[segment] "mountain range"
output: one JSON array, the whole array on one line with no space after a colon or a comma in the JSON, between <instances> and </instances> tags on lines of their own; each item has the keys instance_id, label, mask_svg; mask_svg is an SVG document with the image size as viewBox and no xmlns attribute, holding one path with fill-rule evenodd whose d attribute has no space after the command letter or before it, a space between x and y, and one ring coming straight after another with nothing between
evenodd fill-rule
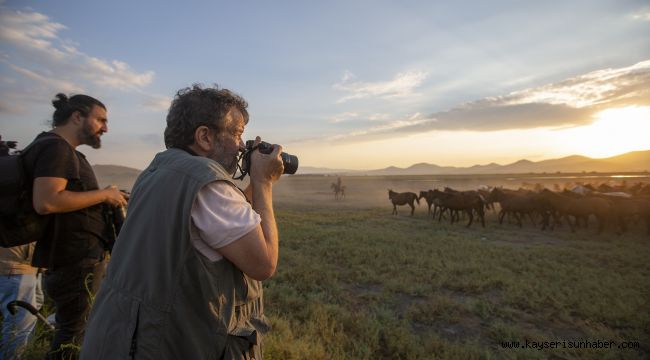
<instances>
[{"instance_id":1,"label":"mountain range","mask_svg":"<svg viewBox=\"0 0 650 360\"><path fill-rule=\"evenodd\" d=\"M141 170L117 165L94 165L93 169L98 180L100 187L104 187L110 185L115 185L120 189L130 191L135 181L141 172Z\"/></svg>"},{"instance_id":2,"label":"mountain range","mask_svg":"<svg viewBox=\"0 0 650 360\"><path fill-rule=\"evenodd\" d=\"M360 171L356 170L322 168L305 166L299 168L297 174L320 174L325 175L332 174L353 176L380 175L471 175L504 174L551 173L579 173L588 172L611 173L634 172L650 172L650 150L631 152L612 157L597 159L576 155L566 157L535 162L527 160L520 160L510 164L502 165L495 163L465 167L442 166L426 163L418 163L405 168L401 168L392 166L382 169ZM115 184L118 188L130 190L141 170L117 165L93 165L94 170L101 186Z\"/></svg>"},{"instance_id":3,"label":"mountain range","mask_svg":"<svg viewBox=\"0 0 650 360\"><path fill-rule=\"evenodd\" d=\"M594 172L604 173L623 172L650 172L650 150L645 151L635 151L607 158L596 159L578 155L574 155L566 157L535 162L523 159L510 164L502 165L495 163L465 167L442 166L428 163L419 163L403 168L393 166L381 169L360 171L356 170L334 169L310 167L303 167L298 170L298 174L325 174L358 175L461 175L484 174L511 174L534 173L571 173Z\"/></svg>"}]
</instances>

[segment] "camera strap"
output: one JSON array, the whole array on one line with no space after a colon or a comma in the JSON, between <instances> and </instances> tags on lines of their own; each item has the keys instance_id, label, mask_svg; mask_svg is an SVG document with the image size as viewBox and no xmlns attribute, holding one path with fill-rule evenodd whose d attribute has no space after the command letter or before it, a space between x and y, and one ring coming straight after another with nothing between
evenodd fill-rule
<instances>
[{"instance_id":1,"label":"camera strap","mask_svg":"<svg viewBox=\"0 0 650 360\"><path fill-rule=\"evenodd\" d=\"M242 168L242 162L244 158L250 152L244 151L239 156L237 162L237 169L240 173L240 176L235 177L233 174L233 179L236 180L243 180L247 174L248 174L246 170Z\"/></svg>"},{"instance_id":2,"label":"camera strap","mask_svg":"<svg viewBox=\"0 0 650 360\"><path fill-rule=\"evenodd\" d=\"M250 169L250 157L253 151L258 150L259 144L249 149L247 149L240 154L237 163L237 169L241 175L236 177L233 175L233 180L243 180L248 173L247 169ZM242 166L245 161L247 164L246 166Z\"/></svg>"}]
</instances>

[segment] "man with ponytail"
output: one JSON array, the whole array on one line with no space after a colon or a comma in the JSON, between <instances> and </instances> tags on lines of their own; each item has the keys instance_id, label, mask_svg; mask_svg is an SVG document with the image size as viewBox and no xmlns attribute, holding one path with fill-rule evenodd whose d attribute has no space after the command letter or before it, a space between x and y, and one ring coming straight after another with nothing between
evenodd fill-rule
<instances>
[{"instance_id":1,"label":"man with ponytail","mask_svg":"<svg viewBox=\"0 0 650 360\"><path fill-rule=\"evenodd\" d=\"M127 195L112 185L100 190L93 169L82 153L75 149L80 145L88 145L96 149L100 148L102 135L108 131L106 107L98 99L85 95L75 95L69 98L63 94L58 94L52 102L56 110L53 115L51 131L39 134L34 141L32 148L25 156L26 172L33 180L33 205L37 213L48 216L46 235L37 241L32 260L32 266L46 269L43 279L44 290L54 302L56 313L56 329L47 359L74 358L74 346L61 346L68 344L80 344L91 304L90 299L99 287L105 265L105 249L104 242L105 224L102 205L121 206L126 205Z\"/></svg>"}]
</instances>

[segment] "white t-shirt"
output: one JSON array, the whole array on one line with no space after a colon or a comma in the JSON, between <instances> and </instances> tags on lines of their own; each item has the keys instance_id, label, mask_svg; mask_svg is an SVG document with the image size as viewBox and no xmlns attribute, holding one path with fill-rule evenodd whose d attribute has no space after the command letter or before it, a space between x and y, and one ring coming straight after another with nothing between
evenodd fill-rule
<instances>
[{"instance_id":1,"label":"white t-shirt","mask_svg":"<svg viewBox=\"0 0 650 360\"><path fill-rule=\"evenodd\" d=\"M190 238L194 247L211 261L215 262L224 258L217 250L237 240L257 227L261 222L261 218L252 208L243 194L230 183L223 181L214 181L203 187L198 193L191 210L191 234Z\"/></svg>"}]
</instances>

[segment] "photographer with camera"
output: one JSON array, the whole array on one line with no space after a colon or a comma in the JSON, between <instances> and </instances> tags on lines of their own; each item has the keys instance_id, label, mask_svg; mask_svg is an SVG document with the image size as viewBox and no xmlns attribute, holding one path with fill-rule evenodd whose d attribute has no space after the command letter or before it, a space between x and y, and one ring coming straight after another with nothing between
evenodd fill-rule
<instances>
[{"instance_id":1,"label":"photographer with camera","mask_svg":"<svg viewBox=\"0 0 650 360\"><path fill-rule=\"evenodd\" d=\"M195 86L178 91L170 107L164 136L167 150L157 154L135 183L130 200L128 214L114 248L106 276L93 308L81 354L83 359L147 358L164 359L250 359L262 359L262 337L270 327L263 310L262 281L274 274L278 259L278 234L272 203L272 187L284 171L281 145L262 146L266 154L255 149L262 143L258 137L247 150L241 138L248 120L247 104L244 99L228 90ZM250 186L241 192L232 181L238 166L240 151L249 156Z\"/></svg>"}]
</instances>

